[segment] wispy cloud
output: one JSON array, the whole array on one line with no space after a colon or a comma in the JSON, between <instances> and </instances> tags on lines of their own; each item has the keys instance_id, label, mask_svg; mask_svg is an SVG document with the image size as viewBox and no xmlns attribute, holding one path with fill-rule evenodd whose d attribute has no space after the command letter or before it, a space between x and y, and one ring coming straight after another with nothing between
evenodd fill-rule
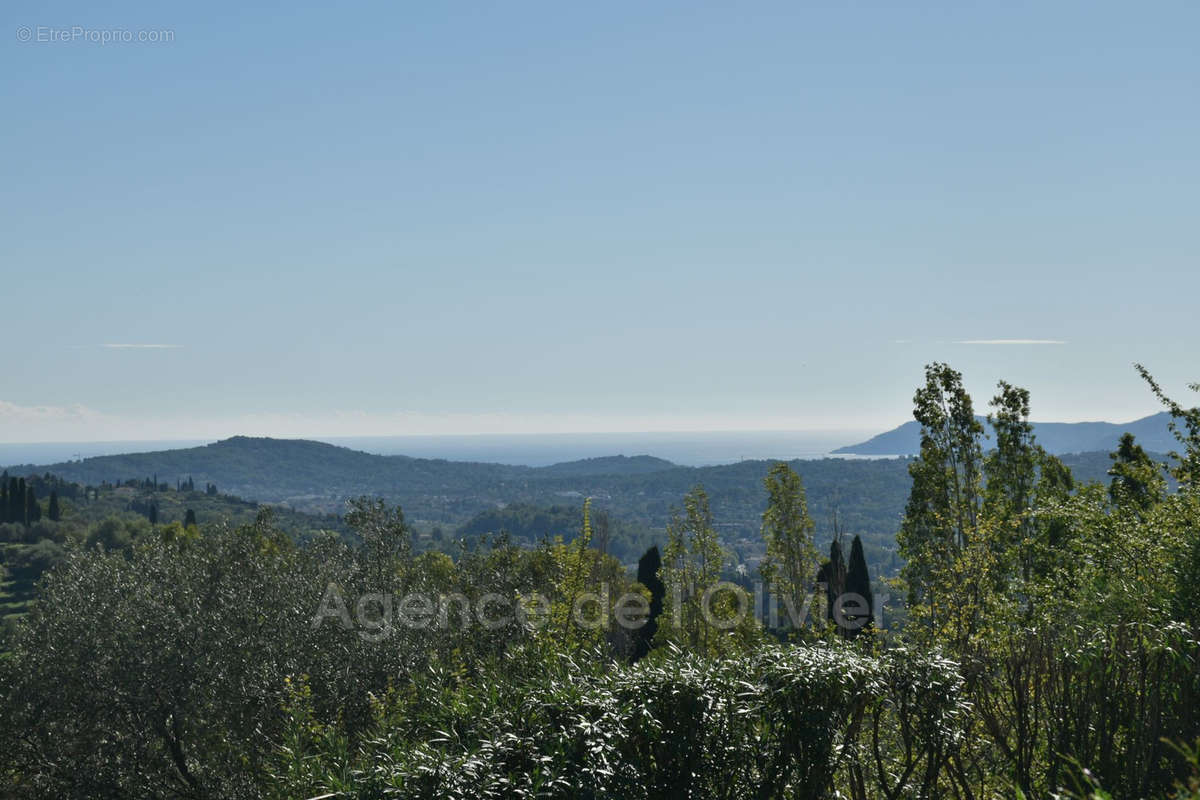
<instances>
[{"instance_id":1,"label":"wispy cloud","mask_svg":"<svg viewBox=\"0 0 1200 800\"><path fill-rule=\"evenodd\" d=\"M45 420L92 420L99 416L97 412L81 404L76 404L68 406L23 406L11 402L0 400L0 422L9 421L27 422Z\"/></svg>"},{"instance_id":2,"label":"wispy cloud","mask_svg":"<svg viewBox=\"0 0 1200 800\"><path fill-rule=\"evenodd\" d=\"M183 345L175 344L149 343L104 343L99 346L110 349L179 349Z\"/></svg>"},{"instance_id":3,"label":"wispy cloud","mask_svg":"<svg viewBox=\"0 0 1200 800\"><path fill-rule=\"evenodd\" d=\"M953 344L970 345L1062 345L1068 343L1062 340L1042 339L974 339L972 340L956 340Z\"/></svg>"}]
</instances>

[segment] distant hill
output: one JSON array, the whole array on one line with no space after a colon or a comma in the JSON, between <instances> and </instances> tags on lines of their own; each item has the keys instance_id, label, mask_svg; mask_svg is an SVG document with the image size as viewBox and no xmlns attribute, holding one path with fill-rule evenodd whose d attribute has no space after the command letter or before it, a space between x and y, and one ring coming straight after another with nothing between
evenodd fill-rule
<instances>
[{"instance_id":1,"label":"distant hill","mask_svg":"<svg viewBox=\"0 0 1200 800\"><path fill-rule=\"evenodd\" d=\"M222 492L270 503L285 503L299 509L321 512L339 511L347 498L366 493L411 502L417 496L444 507L431 518L457 520L465 512L508 500L509 495L532 483L593 477L643 475L679 468L669 461L645 455L592 458L537 468L522 466L376 455L315 441L239 436L198 447L95 457L49 465L23 465L7 467L12 474L51 473L85 485L148 478L170 483L191 478L198 486L214 482Z\"/></svg>"},{"instance_id":2,"label":"distant hill","mask_svg":"<svg viewBox=\"0 0 1200 800\"><path fill-rule=\"evenodd\" d=\"M561 476L598 475L634 475L651 473L675 468L677 465L667 460L647 455L629 457L620 455L616 456L598 457L560 463L538 469L540 474Z\"/></svg>"},{"instance_id":3,"label":"distant hill","mask_svg":"<svg viewBox=\"0 0 1200 800\"><path fill-rule=\"evenodd\" d=\"M761 548L761 515L766 499L762 481L772 462L757 459L710 467L684 467L650 456L593 458L540 468L375 455L313 441L236 437L202 447L98 457L46 466L9 467L10 474L52 473L83 484L153 478L171 485L191 477L198 486L214 482L221 492L314 514L341 514L349 498L366 493L401 505L409 519L429 530L470 533L503 528L531 537L548 527L520 507L549 509L554 528L568 516L561 508L578 508L584 497L592 497L595 509L613 516L614 554L627 563L636 558L646 529L658 536L685 493L700 483L709 491L715 522L727 546L743 559L753 558ZM827 548L834 508L846 532L863 534L872 569L890 575L900 566L893 542L910 486L907 460L900 458L865 460L828 458L790 461L804 479L819 548ZM1064 458L1079 480L1104 480L1109 461L1104 451ZM492 513L512 507L507 514Z\"/></svg>"},{"instance_id":4,"label":"distant hill","mask_svg":"<svg viewBox=\"0 0 1200 800\"><path fill-rule=\"evenodd\" d=\"M1033 423L1037 441L1051 453L1059 454L1101 451L1108 452L1115 450L1120 437L1125 432L1133 433L1137 441L1148 451L1165 452L1175 448L1176 442L1168 430L1169 413L1162 412L1127 423L1092 422L1070 423ZM910 421L861 443L836 449L834 454L867 455L916 455L920 448L920 425L915 421ZM977 417L984 426L987 433L992 434L985 417Z\"/></svg>"}]
</instances>

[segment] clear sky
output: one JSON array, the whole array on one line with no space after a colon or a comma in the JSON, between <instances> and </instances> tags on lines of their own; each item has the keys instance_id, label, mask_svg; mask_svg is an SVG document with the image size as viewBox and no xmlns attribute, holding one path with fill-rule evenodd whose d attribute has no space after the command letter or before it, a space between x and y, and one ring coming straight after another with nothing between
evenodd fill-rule
<instances>
[{"instance_id":1,"label":"clear sky","mask_svg":"<svg viewBox=\"0 0 1200 800\"><path fill-rule=\"evenodd\" d=\"M480 432L888 428L905 420L925 362L945 359L962 371L981 406L1000 377L1032 389L1035 420L1132 419L1158 409L1129 364L1143 360L1181 400L1200 372L1196 346L1200 242L1200 6L1198 2L555 3L283 3L264 9L192 4L4 3L0 51L0 303L5 345L0 378L0 441Z\"/></svg>"}]
</instances>

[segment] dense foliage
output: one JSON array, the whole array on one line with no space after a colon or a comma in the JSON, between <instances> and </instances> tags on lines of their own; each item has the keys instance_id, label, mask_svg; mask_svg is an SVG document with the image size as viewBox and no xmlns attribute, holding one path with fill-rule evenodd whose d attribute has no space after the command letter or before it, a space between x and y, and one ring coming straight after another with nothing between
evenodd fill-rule
<instances>
[{"instance_id":1,"label":"dense foliage","mask_svg":"<svg viewBox=\"0 0 1200 800\"><path fill-rule=\"evenodd\" d=\"M762 480L774 462L757 460L707 467L684 467L650 457L613 457L581 460L540 468L373 455L317 442L237 437L202 447L90 458L40 469L84 485L127 484L129 476L149 476L143 481L191 482L196 490L211 482L223 492L321 516L341 515L348 499L366 494L403 506L423 545L451 552L459 536L503 530L534 543L547 528L532 517L548 513L555 525L566 522L565 505L576 518L583 499L591 496L596 511L606 513L613 525L609 552L626 564L633 565L653 537L661 547L672 508L695 484L705 486L722 542L736 559L753 569L765 554L760 529L767 493ZM834 536L830 521L837 515L843 529L862 536L868 563L876 574L895 575L903 564L894 542L911 484L905 459L858 460L820 459L787 462L803 479L816 543L824 550ZM1105 452L1068 455L1062 458L1079 480L1103 479L1110 463ZM579 528L573 523L552 530L569 538ZM15 475L29 474L31 467L9 469Z\"/></svg>"},{"instance_id":2,"label":"dense foliage","mask_svg":"<svg viewBox=\"0 0 1200 800\"><path fill-rule=\"evenodd\" d=\"M1200 487L1193 479L1200 452L1194 426L1179 437L1184 447L1173 470L1180 491L1167 496L1164 481L1149 479L1145 455L1125 440L1114 454L1111 486L1087 485L1074 491L1069 470L1037 445L1028 423L1029 394L1002 382L992 403L999 446L984 456L961 376L944 364L930 365L925 386L917 392L915 417L922 423L922 456L912 465L913 489L900 539L910 604L906 639L921 645L945 647L960 664L973 707L963 771L980 795L1010 785L1027 796L1042 796L1087 779L1081 767L1120 797L1163 795L1178 776L1182 762L1170 743L1188 742L1200 733L1196 710L1200 688L1200 621L1188 599L1197 577L1194 554L1200 530ZM1173 406L1177 419L1192 421L1195 413Z\"/></svg>"},{"instance_id":3,"label":"dense foliage","mask_svg":"<svg viewBox=\"0 0 1200 800\"><path fill-rule=\"evenodd\" d=\"M900 786L932 785L960 744L959 719L968 710L958 692L959 678L954 663L898 650L876 657L829 645L796 647L766 646L739 658L709 659L674 651L652 663L606 669L591 663L521 649L508 653L501 668L467 684L444 672L423 673L410 691L381 701L374 729L355 746L338 731L318 722L309 710L307 685L296 692L291 730L277 767L277 797L301 797L324 791L347 797L546 798L827 798L838 776L861 787L856 797L877 796ZM871 764L866 757L872 750L888 755Z\"/></svg>"},{"instance_id":4,"label":"dense foliage","mask_svg":"<svg viewBox=\"0 0 1200 800\"><path fill-rule=\"evenodd\" d=\"M574 530L515 541L489 526L448 554L424 546L401 511L376 498L351 500L343 519L349 534L289 534L265 510L245 525L125 512L58 539L34 601L0 662L0 796L56 798L560 797L819 798L1167 797L1196 798L1200 694L1200 411L1179 406L1145 375L1172 415L1180 446L1169 464L1156 463L1132 438L1115 443L1107 482L1083 482L1035 440L1027 391L1001 381L989 408L995 447L987 447L961 376L947 365L933 364L914 400L922 454L904 463L912 482L898 536L905 569L896 581L874 580L862 537L844 546L839 523L825 562L817 563L808 487L790 464L760 465L757 516L770 586L756 587L719 528L722 515L707 485L690 485L667 513L663 550L648 549L634 573L609 553L610 521L590 500L538 522L538 508L515 507L508 520L573 525ZM5 523L26 539L38 525L73 531L72 512L91 502L63 482L52 487L62 519ZM134 495L171 516L166 496L218 498L151 480ZM904 614L879 627L875 600L886 589L909 599ZM31 485L14 491L26 516Z\"/></svg>"},{"instance_id":5,"label":"dense foliage","mask_svg":"<svg viewBox=\"0 0 1200 800\"><path fill-rule=\"evenodd\" d=\"M198 522L243 525L255 521L260 505L221 493L213 483L198 487L190 477L172 485L159 482L156 477L102 483L86 487L47 473L20 478L0 474L0 577L0 649L14 622L24 615L34 597L38 579L65 556L66 550L72 544L93 548L99 544L107 550L129 550L134 542L162 526L186 527ZM298 540L306 540L322 531L349 532L337 516L315 516L277 507L273 513L274 524ZM26 497L22 504L9 502L9 498Z\"/></svg>"},{"instance_id":6,"label":"dense foliage","mask_svg":"<svg viewBox=\"0 0 1200 800\"><path fill-rule=\"evenodd\" d=\"M456 529L452 539L434 534L433 538L445 550L460 542L471 543L505 533L514 543L533 548L542 541L559 536L571 536L582 527L582 511L579 505L556 505L545 507L527 503L517 503L481 512ZM605 511L597 510L592 513L592 524L595 529L594 547L602 553L610 554L626 563L633 561L658 539L660 535L646 526L617 517Z\"/></svg>"}]
</instances>

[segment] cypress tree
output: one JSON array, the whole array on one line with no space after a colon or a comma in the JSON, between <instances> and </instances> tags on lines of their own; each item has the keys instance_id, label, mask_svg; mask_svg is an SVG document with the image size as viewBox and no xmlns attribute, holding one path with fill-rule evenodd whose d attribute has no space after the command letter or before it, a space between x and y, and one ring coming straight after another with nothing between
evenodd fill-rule
<instances>
[{"instance_id":1,"label":"cypress tree","mask_svg":"<svg viewBox=\"0 0 1200 800\"><path fill-rule=\"evenodd\" d=\"M8 483L6 478L0 480L0 521L7 522L9 519L8 496Z\"/></svg>"},{"instance_id":2,"label":"cypress tree","mask_svg":"<svg viewBox=\"0 0 1200 800\"><path fill-rule=\"evenodd\" d=\"M28 491L25 479L21 477L17 483L17 491L15 495L18 501L12 505L16 506L13 522L20 522L26 525L30 522L28 514Z\"/></svg>"},{"instance_id":3,"label":"cypress tree","mask_svg":"<svg viewBox=\"0 0 1200 800\"><path fill-rule=\"evenodd\" d=\"M184 523L184 528L192 527L197 525L195 511L189 508L186 511Z\"/></svg>"},{"instance_id":4,"label":"cypress tree","mask_svg":"<svg viewBox=\"0 0 1200 800\"><path fill-rule=\"evenodd\" d=\"M24 488L16 477L10 478L8 494L9 499L8 506L8 511L5 522L19 522L23 521L24 501Z\"/></svg>"},{"instance_id":5,"label":"cypress tree","mask_svg":"<svg viewBox=\"0 0 1200 800\"><path fill-rule=\"evenodd\" d=\"M661 555L657 546L653 546L639 559L637 580L650 591L649 615L645 624L634 633L634 650L631 661L636 662L648 654L654 636L658 628L657 618L662 614L665 594L665 586L659 575L662 563Z\"/></svg>"},{"instance_id":6,"label":"cypress tree","mask_svg":"<svg viewBox=\"0 0 1200 800\"><path fill-rule=\"evenodd\" d=\"M61 510L57 493L56 491L52 491L49 499L48 510L48 516L50 520L56 522L61 519Z\"/></svg>"},{"instance_id":7,"label":"cypress tree","mask_svg":"<svg viewBox=\"0 0 1200 800\"><path fill-rule=\"evenodd\" d=\"M849 594L856 594L865 599L867 607L866 622L858 628L850 628L846 630L846 635L852 638L871 626L875 607L868 568L866 561L862 542L860 536L856 535L853 540L845 581L845 591Z\"/></svg>"},{"instance_id":8,"label":"cypress tree","mask_svg":"<svg viewBox=\"0 0 1200 800\"><path fill-rule=\"evenodd\" d=\"M830 547L829 559L822 566L818 576L818 581L825 584L827 601L826 612L827 620L834 621L833 612L838 598L845 592L847 571L846 564L839 541L835 538Z\"/></svg>"},{"instance_id":9,"label":"cypress tree","mask_svg":"<svg viewBox=\"0 0 1200 800\"><path fill-rule=\"evenodd\" d=\"M158 522L158 509L156 504L152 503L149 508L148 516L150 524L155 526Z\"/></svg>"},{"instance_id":10,"label":"cypress tree","mask_svg":"<svg viewBox=\"0 0 1200 800\"><path fill-rule=\"evenodd\" d=\"M30 525L40 520L41 516L41 510L34 491L33 486L27 487L25 520L26 525Z\"/></svg>"}]
</instances>

